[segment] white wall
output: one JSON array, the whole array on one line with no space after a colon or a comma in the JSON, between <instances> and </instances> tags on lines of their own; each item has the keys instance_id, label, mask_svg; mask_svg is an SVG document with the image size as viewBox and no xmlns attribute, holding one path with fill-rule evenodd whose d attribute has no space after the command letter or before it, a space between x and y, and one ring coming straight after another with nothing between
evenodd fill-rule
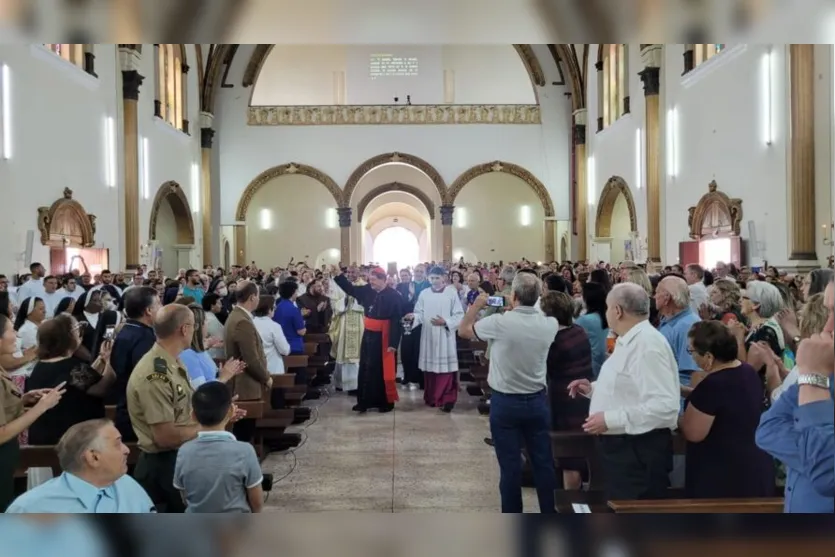
<instances>
[{"instance_id":1,"label":"white wall","mask_svg":"<svg viewBox=\"0 0 835 557\"><path fill-rule=\"evenodd\" d=\"M682 77L684 44L664 45L662 70L660 155L661 159L661 236L662 260L667 264L677 262L679 242L688 240L687 212L708 190L708 183L715 179L721 192L743 200L742 238L748 238L748 220L755 221L759 243L764 243L769 264L788 267L788 136L789 100L787 52L783 45L773 45L772 115L775 137L770 147L764 141L765 88L763 84L763 57L769 45L754 44L734 46ZM642 69L637 45L631 45L629 59L631 112L601 132L596 133L597 108L596 45L589 55L588 104L589 154L594 156L595 200L609 176L620 175L629 185L635 201L640 238L646 239L646 212L645 169L636 166L636 128L644 132L645 108L642 83L637 73ZM669 176L667 165L667 117L670 107L676 107L678 118L676 155L678 171L675 177ZM828 193L830 172L818 167L818 182ZM593 235L596 206L589 206L589 230ZM822 68L820 75L831 75L831 68ZM825 105L830 112L833 104L830 99Z\"/></svg>"},{"instance_id":2,"label":"white wall","mask_svg":"<svg viewBox=\"0 0 835 557\"><path fill-rule=\"evenodd\" d=\"M12 159L0 161L0 181L3 185L0 219L3 240L0 244L0 273L8 274L21 270L27 229L37 231L33 259L49 265L49 249L40 245L37 229L37 209L60 198L65 187L73 190L73 198L83 205L87 212L97 216L96 248L109 248L111 269L120 271L124 265L124 197L122 189L124 181L121 71L116 45L95 44L95 78L38 45L21 44L0 46L0 62L10 68L13 148ZM152 202L158 186L168 180L178 180L191 200L191 163L199 160L199 98L193 45L188 45L188 62L193 68L189 75L188 106L193 135L188 136L153 117L154 84L153 45L145 45L140 73L146 77L141 88L138 115L139 134L149 138L151 187L147 199L140 199L139 224L140 243L147 243ZM116 126L117 187L106 186L104 164L104 119L107 115L114 117ZM200 252L196 249L193 264L200 265ZM195 226L199 246L200 226Z\"/></svg>"},{"instance_id":3,"label":"white wall","mask_svg":"<svg viewBox=\"0 0 835 557\"><path fill-rule=\"evenodd\" d=\"M587 168L590 180L593 176L593 184L589 182L588 191L591 202L587 204L588 216L587 232L591 238L595 233L596 213L602 191L607 181L613 176L620 176L627 184L633 197L638 220L638 229L640 237L645 238L647 233L646 222L646 195L643 162L638 168L637 157L644 151L638 152L637 130L644 131L645 107L642 83L638 74L641 68L640 54L638 45L630 45L628 52L628 72L631 112L597 133L598 103L598 73L594 66L598 56L598 45L591 45L587 83L588 93L587 153L591 160ZM620 241L620 253L623 254L623 245ZM612 258L616 251L613 245Z\"/></svg>"},{"instance_id":4,"label":"white wall","mask_svg":"<svg viewBox=\"0 0 835 557\"><path fill-rule=\"evenodd\" d=\"M759 243L764 244L767 261L779 267L788 265L788 211L787 182L789 178L787 160L789 91L786 46L774 45L773 103L774 141L769 147L764 140L765 88L763 84L763 57L770 45L749 44L732 47L681 77L683 45L665 45L664 54L665 70L662 75L664 91L662 126L670 107L677 107L679 125L677 155L679 172L675 179L665 175L662 181L665 211L662 234L662 257L668 264L678 259L678 243L688 239L687 212L707 190L708 183L715 179L719 189L731 197L743 199L742 238L748 238L748 220L755 221Z\"/></svg>"},{"instance_id":5,"label":"white wall","mask_svg":"<svg viewBox=\"0 0 835 557\"><path fill-rule=\"evenodd\" d=\"M521 58L512 45L277 45L264 63L252 97L252 105L383 104L392 104L396 95L404 105L407 94L411 95L413 104L441 104L445 102L445 77L452 80L453 102L457 104L536 104L536 99L531 82ZM370 56L381 52L400 57L418 58L418 76L370 78L369 73ZM336 91L341 89L345 99L341 101Z\"/></svg>"},{"instance_id":6,"label":"white wall","mask_svg":"<svg viewBox=\"0 0 835 557\"><path fill-rule=\"evenodd\" d=\"M37 207L48 206L61 197L65 186L73 190L73 198L84 206L87 212L97 216L96 248L109 248L111 267L121 259L122 244L119 233L119 189L106 187L103 163L105 114L119 119L121 93L116 72L116 50L114 45L99 45L96 49L96 79L79 68L59 58L40 45L21 44L0 46L0 63L9 65L11 97L12 158L0 161L0 181L2 185L2 202L0 206L0 224L3 240L0 244L0 273L8 274L21 270L27 230L35 230L33 259L49 267L49 249L41 245L37 228Z\"/></svg>"},{"instance_id":7,"label":"white wall","mask_svg":"<svg viewBox=\"0 0 835 557\"><path fill-rule=\"evenodd\" d=\"M138 119L138 131L140 138L147 137L149 141L149 158L148 163L149 185L147 198L143 196L142 183L143 173L140 160L140 207L139 234L142 244L149 239L150 214L156 190L165 182L172 181L179 183L187 197L191 208L195 234L195 248L191 251L190 262L192 267L202 268L202 223L199 211L200 207L199 193L193 189L192 164L196 163L199 169L201 163L200 148L199 93L195 45L186 45L187 63L191 68L188 75L187 106L189 125L189 134L177 130L161 119L154 116L155 81L154 76L154 44L144 44L143 48L140 73L145 79L140 89Z\"/></svg>"}]
</instances>

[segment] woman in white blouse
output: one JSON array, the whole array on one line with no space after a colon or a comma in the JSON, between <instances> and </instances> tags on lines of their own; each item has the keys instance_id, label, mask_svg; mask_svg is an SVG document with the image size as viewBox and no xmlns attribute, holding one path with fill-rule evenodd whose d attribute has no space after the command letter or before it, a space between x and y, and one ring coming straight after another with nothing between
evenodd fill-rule
<instances>
[{"instance_id":1,"label":"woman in white blouse","mask_svg":"<svg viewBox=\"0 0 835 557\"><path fill-rule=\"evenodd\" d=\"M201 304L205 314L207 334L209 338L215 339L212 347L207 350L212 359L216 361L222 361L226 359L225 348L223 342L225 335L224 326L219 319L217 315L223 310L221 297L218 294L210 293L204 296Z\"/></svg>"},{"instance_id":2,"label":"woman in white blouse","mask_svg":"<svg viewBox=\"0 0 835 557\"><path fill-rule=\"evenodd\" d=\"M281 326L272 319L275 308L275 297L271 295L261 295L258 306L253 313L253 322L261 338L267 362L267 369L271 375L284 374L285 370L282 356L290 354L290 346L282 330Z\"/></svg>"}]
</instances>

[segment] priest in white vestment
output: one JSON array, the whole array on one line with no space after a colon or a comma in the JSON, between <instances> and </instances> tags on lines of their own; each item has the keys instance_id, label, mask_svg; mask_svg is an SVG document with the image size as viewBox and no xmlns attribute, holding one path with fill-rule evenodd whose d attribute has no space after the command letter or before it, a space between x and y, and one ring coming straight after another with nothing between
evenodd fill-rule
<instances>
[{"instance_id":1,"label":"priest in white vestment","mask_svg":"<svg viewBox=\"0 0 835 557\"><path fill-rule=\"evenodd\" d=\"M430 287L421 292L415 305L414 313L405 317L412 321L412 328L423 324L420 342L419 359L419 367L424 373L425 384L424 398L427 405L439 408L446 412L451 412L457 400L458 390L458 369L456 331L464 315L458 292L454 286L444 286L444 278L446 274L442 268L434 267L429 274Z\"/></svg>"},{"instance_id":2,"label":"priest in white vestment","mask_svg":"<svg viewBox=\"0 0 835 557\"><path fill-rule=\"evenodd\" d=\"M361 343L364 329L364 308L352 297L348 296L330 277L328 281L327 295L330 299L333 310L333 315L330 327L328 332L332 342L331 355L335 360L334 379L334 385L337 390L343 390L354 396L357 392Z\"/></svg>"}]
</instances>

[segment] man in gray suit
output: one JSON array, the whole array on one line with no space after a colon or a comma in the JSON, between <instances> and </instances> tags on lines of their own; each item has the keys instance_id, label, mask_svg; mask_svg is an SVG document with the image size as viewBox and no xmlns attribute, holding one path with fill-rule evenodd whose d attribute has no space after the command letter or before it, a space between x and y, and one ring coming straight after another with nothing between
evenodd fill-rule
<instances>
[{"instance_id":1,"label":"man in gray suit","mask_svg":"<svg viewBox=\"0 0 835 557\"><path fill-rule=\"evenodd\" d=\"M235 293L236 304L230 313L225 324L225 345L227 358L241 360L245 365L244 372L234 378L231 384L234 395L238 395L238 400L263 400L263 389L272 389L272 379L267 368L266 358L260 336L254 326L252 314L259 302L259 290L257 284L250 282L244 282L239 285ZM243 419L232 427L237 440L249 442L255 433L256 419Z\"/></svg>"}]
</instances>

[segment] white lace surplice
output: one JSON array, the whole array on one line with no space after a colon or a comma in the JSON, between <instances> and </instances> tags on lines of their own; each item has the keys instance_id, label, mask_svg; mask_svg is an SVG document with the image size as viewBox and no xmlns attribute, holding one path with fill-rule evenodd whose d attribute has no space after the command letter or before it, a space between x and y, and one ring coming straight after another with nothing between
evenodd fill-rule
<instances>
[{"instance_id":1,"label":"white lace surplice","mask_svg":"<svg viewBox=\"0 0 835 557\"><path fill-rule=\"evenodd\" d=\"M422 291L415 306L413 328L422 324L419 362L418 367L425 372L440 373L453 373L458 371L456 336L456 331L463 317L464 313L457 290L453 286L448 286L441 292L435 292L430 288ZM442 317L446 322L446 326L436 326L431 324L431 320L437 316Z\"/></svg>"}]
</instances>

